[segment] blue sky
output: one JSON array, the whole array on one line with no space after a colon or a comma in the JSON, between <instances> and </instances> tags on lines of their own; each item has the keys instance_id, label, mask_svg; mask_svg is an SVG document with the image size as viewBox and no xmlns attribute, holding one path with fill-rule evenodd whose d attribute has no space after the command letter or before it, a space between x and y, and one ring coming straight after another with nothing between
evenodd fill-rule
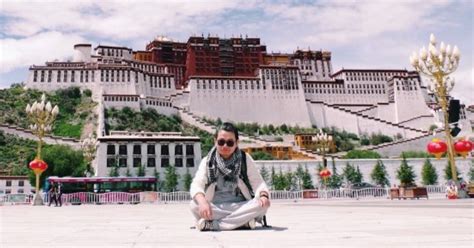
<instances>
[{"instance_id":1,"label":"blue sky","mask_svg":"<svg viewBox=\"0 0 474 248\"><path fill-rule=\"evenodd\" d=\"M147 43L160 34L178 41L186 41L191 34L215 34L224 37L244 35L260 37L269 52L292 52L299 47L332 51L334 71L343 68L366 69L411 69L408 58L413 52L428 44L430 34L434 33L439 41L458 46L461 51L460 67L453 75L457 83L453 91L454 96L462 99L465 103L474 104L473 65L473 0L448 1L436 0L427 1L391 0L379 1L373 0L351 1L347 0L299 1L155 1L148 0L122 1L42 1L0 0L0 84L0 88L8 87L12 83L24 81L27 76L28 66L55 60L65 61L73 55L73 45L77 43L105 44L125 46L142 51Z\"/></svg>"}]
</instances>

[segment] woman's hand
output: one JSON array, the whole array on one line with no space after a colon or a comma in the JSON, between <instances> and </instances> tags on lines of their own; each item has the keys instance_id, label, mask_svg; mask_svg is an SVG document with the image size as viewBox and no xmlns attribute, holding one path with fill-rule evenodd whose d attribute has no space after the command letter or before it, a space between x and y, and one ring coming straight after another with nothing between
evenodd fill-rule
<instances>
[{"instance_id":1,"label":"woman's hand","mask_svg":"<svg viewBox=\"0 0 474 248\"><path fill-rule=\"evenodd\" d=\"M270 202L269 197L267 192L262 191L260 194L259 202L261 207L265 207L266 208L270 207Z\"/></svg>"}]
</instances>

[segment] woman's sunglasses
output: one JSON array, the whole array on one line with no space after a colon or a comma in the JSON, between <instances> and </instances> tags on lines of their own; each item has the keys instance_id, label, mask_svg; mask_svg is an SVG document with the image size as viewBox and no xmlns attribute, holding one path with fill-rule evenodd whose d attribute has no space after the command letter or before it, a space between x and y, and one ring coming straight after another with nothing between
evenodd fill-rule
<instances>
[{"instance_id":1,"label":"woman's sunglasses","mask_svg":"<svg viewBox=\"0 0 474 248\"><path fill-rule=\"evenodd\" d=\"M233 147L235 145L235 141L234 140L230 140L220 139L218 141L217 139L217 144L220 146L224 146L225 143L228 147Z\"/></svg>"}]
</instances>

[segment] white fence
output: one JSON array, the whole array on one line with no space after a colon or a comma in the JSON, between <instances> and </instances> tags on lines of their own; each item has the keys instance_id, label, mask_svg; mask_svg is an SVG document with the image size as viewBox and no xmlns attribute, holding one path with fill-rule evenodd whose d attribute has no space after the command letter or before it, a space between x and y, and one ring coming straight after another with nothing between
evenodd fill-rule
<instances>
[{"instance_id":1,"label":"white fence","mask_svg":"<svg viewBox=\"0 0 474 248\"><path fill-rule=\"evenodd\" d=\"M181 191L168 193L162 192L143 192L133 193L119 192L99 193L81 192L61 195L62 204L68 205L83 204L127 204L150 203L158 204L163 203L186 203L191 200L189 192ZM294 200L319 199L390 199L390 188L365 188L364 189L354 190L349 189L311 190L287 191L271 191L271 200ZM0 195L0 205L11 204L30 204L33 200L33 194L9 194L7 195ZM445 190L445 186L442 185L438 186L426 186L429 199L439 199L446 198ZM44 203L49 204L49 195L45 192L43 195Z\"/></svg>"}]
</instances>

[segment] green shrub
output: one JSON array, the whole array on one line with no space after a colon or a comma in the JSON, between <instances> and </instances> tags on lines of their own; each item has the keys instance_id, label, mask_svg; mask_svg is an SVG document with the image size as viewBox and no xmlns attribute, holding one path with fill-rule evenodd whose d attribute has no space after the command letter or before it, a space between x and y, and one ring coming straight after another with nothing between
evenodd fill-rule
<instances>
[{"instance_id":1,"label":"green shrub","mask_svg":"<svg viewBox=\"0 0 474 248\"><path fill-rule=\"evenodd\" d=\"M258 151L251 153L251 157L255 160L275 160L275 158L269 153L261 151Z\"/></svg>"},{"instance_id":2,"label":"green shrub","mask_svg":"<svg viewBox=\"0 0 474 248\"><path fill-rule=\"evenodd\" d=\"M402 160L401 164L398 170L397 171L397 177L400 181L400 186L405 187L415 186L415 180L416 176L412 166L408 165L407 161L405 157L403 157Z\"/></svg>"},{"instance_id":3,"label":"green shrub","mask_svg":"<svg viewBox=\"0 0 474 248\"><path fill-rule=\"evenodd\" d=\"M373 145L378 145L384 143L392 142L394 140L390 137L385 135L378 133L380 134L372 134L370 137L370 143Z\"/></svg>"},{"instance_id":4,"label":"green shrub","mask_svg":"<svg viewBox=\"0 0 474 248\"><path fill-rule=\"evenodd\" d=\"M427 158L431 156L432 157L431 155L425 152L421 151L403 151L400 155L400 157L411 158Z\"/></svg>"},{"instance_id":5,"label":"green shrub","mask_svg":"<svg viewBox=\"0 0 474 248\"><path fill-rule=\"evenodd\" d=\"M469 173L469 182L474 183L474 160L471 160L470 168Z\"/></svg>"},{"instance_id":6,"label":"green shrub","mask_svg":"<svg viewBox=\"0 0 474 248\"><path fill-rule=\"evenodd\" d=\"M351 165L347 162L345 167L343 170L343 176L345 179L347 181L352 184L357 183L361 183L363 179L363 176L360 171L359 167L357 167L357 168Z\"/></svg>"},{"instance_id":7,"label":"green shrub","mask_svg":"<svg viewBox=\"0 0 474 248\"><path fill-rule=\"evenodd\" d=\"M366 138L362 138L360 142L362 146L366 146L370 145L370 140Z\"/></svg>"},{"instance_id":8,"label":"green shrub","mask_svg":"<svg viewBox=\"0 0 474 248\"><path fill-rule=\"evenodd\" d=\"M388 174L384 165L382 161L381 160L377 160L377 162L372 171L370 175L372 180L376 185L384 187L385 186L390 186L390 182L388 178Z\"/></svg>"},{"instance_id":9,"label":"green shrub","mask_svg":"<svg viewBox=\"0 0 474 248\"><path fill-rule=\"evenodd\" d=\"M425 185L436 185L438 182L438 176L436 170L432 164L429 158L426 158L424 164L422 168L422 184Z\"/></svg>"},{"instance_id":10,"label":"green shrub","mask_svg":"<svg viewBox=\"0 0 474 248\"><path fill-rule=\"evenodd\" d=\"M344 157L344 158L349 159L363 159L361 158L376 159L381 158L380 154L376 153L378 152L367 150L350 150Z\"/></svg>"},{"instance_id":11,"label":"green shrub","mask_svg":"<svg viewBox=\"0 0 474 248\"><path fill-rule=\"evenodd\" d=\"M85 89L83 92L84 95L88 97L91 97L92 95L92 91L89 89Z\"/></svg>"},{"instance_id":12,"label":"green shrub","mask_svg":"<svg viewBox=\"0 0 474 248\"><path fill-rule=\"evenodd\" d=\"M453 177L452 176L451 164L449 160L448 161L444 169L444 178L447 180L452 180ZM459 169L455 165L456 174L458 181L462 180L462 177L460 177Z\"/></svg>"}]
</instances>

